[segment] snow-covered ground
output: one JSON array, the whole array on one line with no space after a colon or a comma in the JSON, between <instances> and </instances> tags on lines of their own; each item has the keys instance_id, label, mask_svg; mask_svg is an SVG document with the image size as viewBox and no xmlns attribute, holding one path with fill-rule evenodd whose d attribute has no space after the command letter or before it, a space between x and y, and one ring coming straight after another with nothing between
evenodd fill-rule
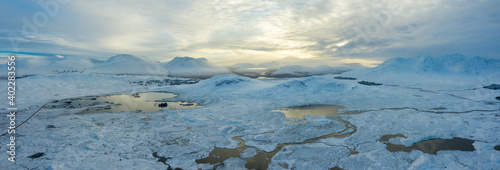
<instances>
[{"instance_id":1,"label":"snow-covered ground","mask_svg":"<svg viewBox=\"0 0 500 170\"><path fill-rule=\"evenodd\" d=\"M173 168L194 169L210 169L217 164L197 164L196 160L206 158L215 147L232 149L240 147L237 139L243 140L248 149L238 156L224 160L224 166L216 166L221 169L245 169L245 163L260 151L272 152L282 143L287 143L270 160L268 169L326 169L336 167L348 169L498 169L500 165L500 151L494 149L500 142L500 102L494 98L500 95L500 90L484 89L483 85L500 84L498 66L478 70L478 74L448 73L420 73L395 71L389 76L372 71L386 66L382 65L377 68L348 72L341 75L358 78L357 80L344 80L334 79L335 75L329 75L279 80L262 80L232 75L221 75L192 84L165 86L146 86L131 82L160 79L164 77L126 75L126 76L73 73L34 76L18 79L16 100L19 111L17 119L24 120L45 103L55 100L82 96L112 94L134 94L139 92L156 91L171 92L179 96L168 100L198 103L202 108L171 110L152 113L125 112L121 113L101 113L78 115L79 109L43 109L25 124L16 130L17 156L16 165L9 162L5 153L0 156L0 167L19 169L166 169L167 164ZM449 139L459 137L474 140L475 151L440 151L435 155L416 150L409 152L389 152L380 137L391 134L399 134L407 136L390 139L389 143L408 146L420 141L435 138ZM305 116L305 122L289 123L283 113L274 111L287 107L322 104L345 106L343 112L356 111L361 113L338 115L340 119L322 116ZM340 120L349 121L357 130L349 136L326 138L308 143L303 141L344 130L344 124ZM0 136L1 150L7 150L8 136ZM380 86L369 86L358 84L363 80L384 84ZM2 115L0 127L8 128L8 118ZM46 153L41 157L33 159L27 157L39 152ZM168 158L164 164L152 155L156 152L158 157ZM6 84L2 83L1 94L7 94ZM8 112L4 106L0 112ZM444 60L437 63L445 63L449 60Z\"/></svg>"}]
</instances>

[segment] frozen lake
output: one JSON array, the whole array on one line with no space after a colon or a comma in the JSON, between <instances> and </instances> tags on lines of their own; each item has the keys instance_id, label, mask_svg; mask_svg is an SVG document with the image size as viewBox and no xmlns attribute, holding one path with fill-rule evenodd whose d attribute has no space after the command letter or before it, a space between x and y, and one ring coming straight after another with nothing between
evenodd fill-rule
<instances>
[{"instance_id":1,"label":"frozen lake","mask_svg":"<svg viewBox=\"0 0 500 170\"><path fill-rule=\"evenodd\" d=\"M57 100L44 107L49 108L63 108L68 109L83 108L91 107L86 109L78 114L99 113L133 112L136 111L142 113L158 112L164 109L184 109L200 107L196 103L164 101L166 99L173 98L177 96L172 93L158 92L145 92L143 93L132 94L130 95L126 94L116 95L96 96L92 96L76 98ZM92 107L91 106L101 105L96 107ZM101 106L106 103L108 105Z\"/></svg>"}]
</instances>

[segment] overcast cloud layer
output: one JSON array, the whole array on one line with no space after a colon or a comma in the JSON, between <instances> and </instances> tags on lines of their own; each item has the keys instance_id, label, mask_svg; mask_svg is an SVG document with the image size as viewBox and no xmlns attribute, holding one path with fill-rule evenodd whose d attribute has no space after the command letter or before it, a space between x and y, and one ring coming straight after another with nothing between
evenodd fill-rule
<instances>
[{"instance_id":1,"label":"overcast cloud layer","mask_svg":"<svg viewBox=\"0 0 500 170\"><path fill-rule=\"evenodd\" d=\"M227 64L243 62L253 62L282 61L318 64L322 63L359 62L365 65L374 65L390 57L411 57L426 53L437 56L453 53L459 53L489 57L500 57L500 1L492 0L425 0L415 1L361 0L340 1L336 0L295 1L275 0L188 1L174 0L170 1L160 0L143 1L139 0L88 0L84 1L66 0L0 1L0 50L4 52L14 51L101 57L108 57L118 53L126 53L150 57L165 62L177 56L205 57L219 64Z\"/></svg>"}]
</instances>

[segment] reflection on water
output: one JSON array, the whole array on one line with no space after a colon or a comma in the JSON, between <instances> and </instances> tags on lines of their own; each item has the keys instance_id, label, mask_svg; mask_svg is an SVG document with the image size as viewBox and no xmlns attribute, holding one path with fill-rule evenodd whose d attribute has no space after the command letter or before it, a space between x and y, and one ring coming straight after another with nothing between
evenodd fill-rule
<instances>
[{"instance_id":1,"label":"reflection on water","mask_svg":"<svg viewBox=\"0 0 500 170\"><path fill-rule=\"evenodd\" d=\"M344 109L347 107L332 105L307 105L305 106L299 106L287 108L285 108L281 110L272 110L275 111L280 112L284 113L284 114L287 119L291 119L300 120L304 119L303 121L308 121L303 118L306 115L318 115L335 118L338 118L337 115L350 114L360 113L355 111L340 113L339 114L338 110Z\"/></svg>"},{"instance_id":2,"label":"reflection on water","mask_svg":"<svg viewBox=\"0 0 500 170\"><path fill-rule=\"evenodd\" d=\"M126 94L117 95L101 96L96 96L84 97L60 100L55 101L45 108L67 108L71 109L88 107L102 104L107 103L112 104L107 106L99 107L92 107L78 114L109 112L126 112L137 111L141 113L158 112L164 109L182 109L200 107L196 103L178 102L165 102L161 100L175 97L176 95L172 93L156 92L146 92L144 93L139 93L130 95Z\"/></svg>"},{"instance_id":3,"label":"reflection on water","mask_svg":"<svg viewBox=\"0 0 500 170\"><path fill-rule=\"evenodd\" d=\"M403 145L398 145L392 144L388 142L391 138L402 137L407 138L401 134L396 135L385 135L381 137L380 141L384 142L388 146L385 148L391 152L405 151L403 152L410 152L413 150L419 150L425 153L431 154L435 154L439 151L446 150L450 150L471 151L475 151L473 146L474 140L467 139L461 138L456 137L452 139L433 139L422 141L415 143L410 147L407 147Z\"/></svg>"},{"instance_id":4,"label":"reflection on water","mask_svg":"<svg viewBox=\"0 0 500 170\"><path fill-rule=\"evenodd\" d=\"M247 162L245 166L248 169L267 169L268 165L274 156L286 146L291 145L298 145L316 142L319 140L333 137L340 138L346 137L356 132L357 128L349 122L342 119L337 115L360 113L358 112L351 112L339 113L338 110L346 108L342 106L326 105L309 105L305 106L301 106L286 108L279 110L275 110L285 114L286 118L295 119L300 120L294 123L306 123L305 119L301 121L304 115L320 115L334 118L343 123L346 129L314 138L308 139L302 142L290 143L281 143L271 152L267 152L257 149L257 153L255 156L245 159ZM209 156L205 158L196 160L197 163L202 164L206 163L213 164L217 164L214 169L218 166L224 166L223 161L224 161L232 157L241 158L240 155L245 150L249 148L240 137L234 137L231 139L239 141L239 145L236 149L231 149L215 147L209 154ZM354 155L357 152L353 151Z\"/></svg>"},{"instance_id":5,"label":"reflection on water","mask_svg":"<svg viewBox=\"0 0 500 170\"><path fill-rule=\"evenodd\" d=\"M234 149L230 149L224 148L214 147L214 149L210 152L208 157L201 159L196 160L196 163L201 164L207 163L214 164L220 164L216 166L216 167L223 164L223 160L224 161L232 157L240 157L239 155L243 153L243 151L249 148L250 147L246 146L244 141L238 137L234 137L231 139L239 141L239 143L238 147ZM248 160L247 163L248 165Z\"/></svg>"},{"instance_id":6,"label":"reflection on water","mask_svg":"<svg viewBox=\"0 0 500 170\"><path fill-rule=\"evenodd\" d=\"M166 161L169 159L171 159L171 157L164 157L158 156L157 152L153 152L152 155L154 157L158 159L158 162L160 162L170 167L171 166L167 164Z\"/></svg>"}]
</instances>

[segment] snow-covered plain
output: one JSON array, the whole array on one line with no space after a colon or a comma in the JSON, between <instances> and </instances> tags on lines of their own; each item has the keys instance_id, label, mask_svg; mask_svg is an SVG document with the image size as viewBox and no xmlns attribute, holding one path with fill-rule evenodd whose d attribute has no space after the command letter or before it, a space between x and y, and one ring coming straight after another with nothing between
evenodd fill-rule
<instances>
[{"instance_id":1,"label":"snow-covered plain","mask_svg":"<svg viewBox=\"0 0 500 170\"><path fill-rule=\"evenodd\" d=\"M77 115L82 109L43 109L25 124L16 130L17 160L16 165L9 162L5 153L0 156L0 167L21 169L167 169L167 164L173 168L194 169L212 169L216 164L199 164L195 161L207 157L214 147L234 149L240 144L234 137L242 139L249 148L237 157L224 160L224 166L216 166L221 169L245 169L246 160L255 155L256 150L271 152L281 143L292 143L280 149L269 163L268 169L326 169L335 167L346 169L497 169L500 165L500 151L494 149L500 142L500 102L494 98L500 95L500 91L482 88L493 83L500 84L498 60L486 61L488 66L466 65L457 70L476 68L473 72L452 71L443 65L455 56L449 59L438 58L439 63L449 71L437 71L417 72L411 67L383 69L392 64L387 63L375 68L349 72L340 75L358 78L357 80L344 80L334 79L335 75L329 75L269 81L231 75L221 75L192 84L169 86L146 86L131 82L160 79L164 77L128 75L123 76L79 73L70 73L34 76L18 79L16 100L19 110L17 119L24 120L45 103L55 100L82 96L160 91L172 92L178 96L169 101L185 101L198 103L202 108L171 110L152 113L125 112L121 113L101 113ZM349 122L358 128L352 135L339 138L327 138L304 144L293 144L343 130L345 126L338 119L322 116L305 116L306 122L290 123L283 113L274 111L287 107L322 104L345 106L344 112L359 110L358 114L338 115L341 119ZM399 134L407 136L390 139L390 143L408 146L420 141L435 138L449 139L459 137L474 140L475 151L440 151L435 155L416 150L409 152L389 152L379 138L390 134ZM384 83L380 86L368 86L357 83L362 80ZM0 137L0 149L5 150L9 135ZM8 121L6 116L1 116L0 127L8 128ZM27 157L39 152L46 153L41 157L33 159ZM155 151L158 157L168 158L164 164L152 155ZM6 83L2 83L0 93L7 94ZM409 59L403 64L414 65L418 59ZM389 70L386 74L376 70ZM6 108L2 107L0 111L6 113Z\"/></svg>"}]
</instances>

